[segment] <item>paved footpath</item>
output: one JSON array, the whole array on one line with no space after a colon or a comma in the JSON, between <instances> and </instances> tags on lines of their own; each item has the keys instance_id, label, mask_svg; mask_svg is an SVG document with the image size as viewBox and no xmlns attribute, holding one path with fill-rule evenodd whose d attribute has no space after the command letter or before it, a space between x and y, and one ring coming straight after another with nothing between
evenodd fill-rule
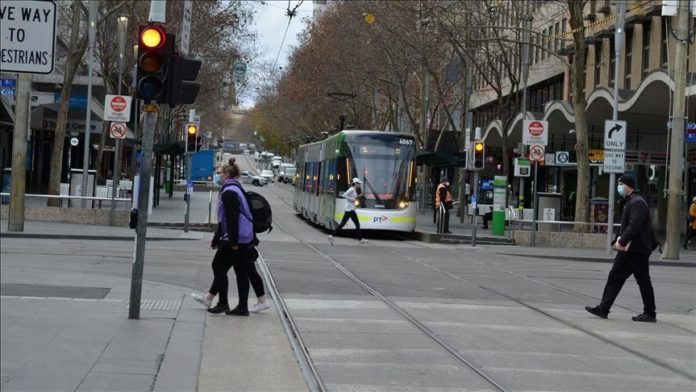
<instances>
[{"instance_id":1,"label":"paved footpath","mask_svg":"<svg viewBox=\"0 0 696 392\"><path fill-rule=\"evenodd\" d=\"M307 389L275 309L247 318L208 315L190 296L192 289L207 289L211 276L209 267L212 251L200 252L208 247L211 233L177 231L149 228L140 320L128 320L133 245L131 229L38 222L26 222L23 237L6 231L7 221L0 221L1 229L0 318L0 388L3 392L22 391L302 391ZM193 282L192 276L198 277L194 288L148 281L148 275L181 274L182 281ZM229 302L236 301L233 282ZM185 259L195 267L182 266L181 259Z\"/></svg>"}]
</instances>

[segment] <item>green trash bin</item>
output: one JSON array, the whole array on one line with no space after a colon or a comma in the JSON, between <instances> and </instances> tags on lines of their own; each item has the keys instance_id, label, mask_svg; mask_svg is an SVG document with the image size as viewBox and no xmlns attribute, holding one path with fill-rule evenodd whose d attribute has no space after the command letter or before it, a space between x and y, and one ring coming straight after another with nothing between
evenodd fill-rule
<instances>
[{"instance_id":1,"label":"green trash bin","mask_svg":"<svg viewBox=\"0 0 696 392\"><path fill-rule=\"evenodd\" d=\"M164 185L165 191L165 193L171 193L172 191L173 184L171 180L167 180Z\"/></svg>"}]
</instances>

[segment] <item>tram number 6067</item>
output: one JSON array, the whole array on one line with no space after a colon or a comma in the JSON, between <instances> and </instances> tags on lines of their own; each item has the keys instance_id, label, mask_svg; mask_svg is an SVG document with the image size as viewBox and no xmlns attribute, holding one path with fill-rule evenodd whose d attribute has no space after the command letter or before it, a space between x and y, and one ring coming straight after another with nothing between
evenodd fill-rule
<instances>
[{"instance_id":1,"label":"tram number 6067","mask_svg":"<svg viewBox=\"0 0 696 392\"><path fill-rule=\"evenodd\" d=\"M412 145L414 144L414 140L411 139L401 138L400 137L399 142L402 145Z\"/></svg>"}]
</instances>

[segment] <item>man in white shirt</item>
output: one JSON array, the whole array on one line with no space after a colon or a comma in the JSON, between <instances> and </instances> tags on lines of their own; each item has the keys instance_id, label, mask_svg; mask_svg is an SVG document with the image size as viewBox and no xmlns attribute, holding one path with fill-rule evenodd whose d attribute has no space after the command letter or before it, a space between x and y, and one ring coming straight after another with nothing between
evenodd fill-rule
<instances>
[{"instance_id":1,"label":"man in white shirt","mask_svg":"<svg viewBox=\"0 0 696 392\"><path fill-rule=\"evenodd\" d=\"M349 189L344 192L342 196L345 200L344 215L340 223L328 237L330 244L334 245L334 236L342 229L349 219L351 219L355 226L356 234L357 238L360 243L365 243L368 241L362 238L358 217L356 211L356 202L362 181L356 177L353 180Z\"/></svg>"}]
</instances>

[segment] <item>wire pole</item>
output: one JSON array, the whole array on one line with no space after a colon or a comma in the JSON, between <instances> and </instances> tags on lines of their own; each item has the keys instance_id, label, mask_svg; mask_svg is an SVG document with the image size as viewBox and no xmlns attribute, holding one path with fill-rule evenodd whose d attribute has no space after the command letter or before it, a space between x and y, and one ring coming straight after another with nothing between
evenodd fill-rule
<instances>
[{"instance_id":1,"label":"wire pole","mask_svg":"<svg viewBox=\"0 0 696 392\"><path fill-rule=\"evenodd\" d=\"M670 142L669 172L669 180L667 192L668 204L667 208L666 241L662 258L679 260L680 230L682 199L682 176L684 172L684 133L686 120L685 113L686 100L687 46L689 39L688 25L689 11L688 6L690 2L682 0L679 4L677 22L674 80L675 78L674 99L672 118L672 130Z\"/></svg>"},{"instance_id":2,"label":"wire pole","mask_svg":"<svg viewBox=\"0 0 696 392\"><path fill-rule=\"evenodd\" d=\"M99 4L99 0L94 0L89 2L89 9L88 13L89 17L88 38L89 45L88 64L88 86L86 108L86 114L83 163L82 184L81 194L83 197L88 196L87 187L88 189L88 174L89 162L90 144L91 122L91 110L94 52L96 36L96 23ZM82 207L86 208L87 203L83 198Z\"/></svg>"},{"instance_id":3,"label":"wire pole","mask_svg":"<svg viewBox=\"0 0 696 392\"><path fill-rule=\"evenodd\" d=\"M26 73L19 73L17 82L16 113L15 125L13 135L11 187L8 221L8 231L13 231L24 232L25 199L26 187L26 162L27 132L30 115L29 108L32 74Z\"/></svg>"},{"instance_id":4,"label":"wire pole","mask_svg":"<svg viewBox=\"0 0 696 392\"><path fill-rule=\"evenodd\" d=\"M115 202L114 202L119 184L121 173L120 160L122 152L122 146L121 139L115 139L115 153L112 185L111 216L111 226L115 225ZM124 68L124 60L125 38L128 20L126 17L118 17L118 48L119 52L118 65L118 95L121 95L122 83L122 79Z\"/></svg>"},{"instance_id":5,"label":"wire pole","mask_svg":"<svg viewBox=\"0 0 696 392\"><path fill-rule=\"evenodd\" d=\"M619 2L618 7L618 21L616 26L615 43L615 66L614 73L615 77L613 89L613 107L612 118L614 121L618 120L618 97L619 83L618 78L621 60L621 54L625 41L625 35L624 26L625 20L626 2ZM613 239L614 228L613 226L614 222L615 202L616 174L610 172L609 192L608 209L606 250L608 255L611 256L613 252L611 243Z\"/></svg>"}]
</instances>

